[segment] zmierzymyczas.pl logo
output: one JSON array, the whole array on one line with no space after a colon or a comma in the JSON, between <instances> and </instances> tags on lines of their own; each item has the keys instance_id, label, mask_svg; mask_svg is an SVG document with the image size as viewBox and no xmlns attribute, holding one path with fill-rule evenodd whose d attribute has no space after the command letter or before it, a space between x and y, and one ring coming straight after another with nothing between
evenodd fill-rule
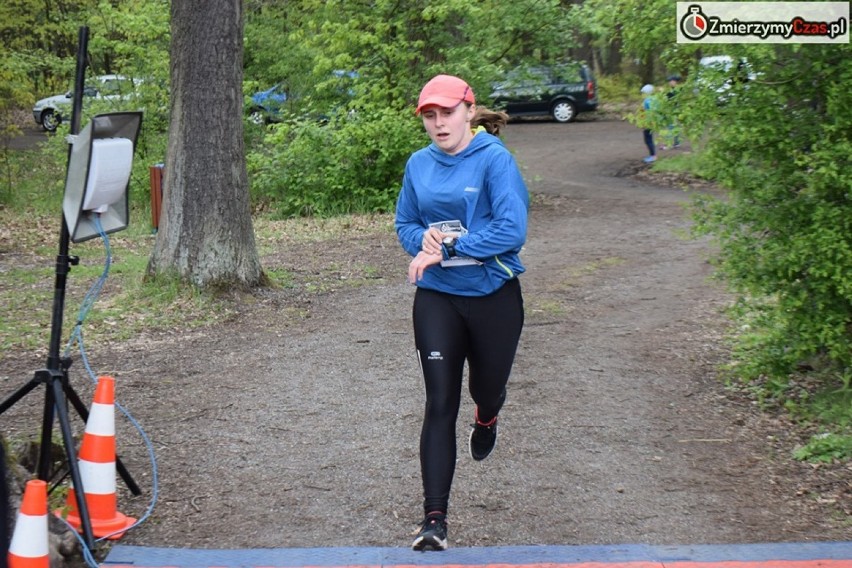
<instances>
[{"instance_id":1,"label":"zmierzymyczas.pl logo","mask_svg":"<svg viewBox=\"0 0 852 568\"><path fill-rule=\"evenodd\" d=\"M692 40L699 40L707 35L710 25L706 17L701 11L701 5L691 5L687 15L680 19L680 30L686 37Z\"/></svg>"},{"instance_id":2,"label":"zmierzymyczas.pl logo","mask_svg":"<svg viewBox=\"0 0 852 568\"><path fill-rule=\"evenodd\" d=\"M693 2L677 2L677 43L844 43L849 44L849 2Z\"/></svg>"}]
</instances>

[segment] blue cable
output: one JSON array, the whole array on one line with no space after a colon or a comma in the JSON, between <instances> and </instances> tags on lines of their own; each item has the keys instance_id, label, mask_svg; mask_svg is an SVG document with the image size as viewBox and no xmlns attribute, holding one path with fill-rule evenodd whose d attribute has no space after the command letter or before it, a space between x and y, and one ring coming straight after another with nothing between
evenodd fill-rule
<instances>
[{"instance_id":1,"label":"blue cable","mask_svg":"<svg viewBox=\"0 0 852 568\"><path fill-rule=\"evenodd\" d=\"M88 375L93 382L97 385L97 378L89 363L84 344L82 326L85 319L103 288L108 276L112 260L109 238L103 229L98 214L94 219L95 226L104 243L106 256L104 269L101 275L88 291L81 304L76 324L66 347L64 356L68 357L74 342L78 344L82 360ZM150 517L158 499L158 471L155 452L152 443L142 427L123 406L115 402L115 407L119 409L140 434L147 449L152 466L152 494L151 501L144 515L129 527L118 530L96 540L100 542L114 535L126 532L140 525ZM80 543L85 563L92 568L98 568L99 565L78 531L62 519L75 535Z\"/></svg>"}]
</instances>

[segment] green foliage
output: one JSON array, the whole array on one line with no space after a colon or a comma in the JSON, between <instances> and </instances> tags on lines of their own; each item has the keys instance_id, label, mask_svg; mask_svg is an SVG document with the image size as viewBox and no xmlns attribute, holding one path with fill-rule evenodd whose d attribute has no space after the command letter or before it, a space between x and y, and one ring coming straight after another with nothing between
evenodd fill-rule
<instances>
[{"instance_id":1,"label":"green foliage","mask_svg":"<svg viewBox=\"0 0 852 568\"><path fill-rule=\"evenodd\" d=\"M0 6L0 27L3 44L0 48L0 101L0 127L6 133L15 132L16 122L7 116L7 111L24 108L28 111L35 98L63 92L71 87L75 68L79 26L90 27L87 76L116 72L142 80L131 105L115 106L86 99L83 111L88 117L98 112L139 109L143 111L143 127L137 144L130 194L138 206L145 206L149 200L148 166L164 161L169 110L168 82L169 16L168 3L158 0L135 0L116 3L91 1L52 6L26 0ZM26 168L22 163L31 161L29 156L7 154L0 164L5 183L0 194L0 202L43 210L52 206L51 196L61 193L68 147L64 140L69 124L67 120L43 148L40 157Z\"/></svg>"},{"instance_id":2,"label":"green foliage","mask_svg":"<svg viewBox=\"0 0 852 568\"><path fill-rule=\"evenodd\" d=\"M275 7L264 3L248 4L246 28L258 34L246 42L246 77L251 88L263 88L282 82L288 91L285 122L272 126L262 144L252 146L247 157L254 199L284 215L328 215L352 211L365 212L392 211L406 159L412 151L428 143L419 120L413 117L414 102L423 83L438 72L462 75L472 85L480 103L487 104L492 85L500 71L523 61L544 61L562 58L570 44L571 17L558 0L523 0L512 3L489 1L472 4L459 0L419 1L402 4L389 0L370 1L334 0L326 2L304 2L296 9ZM356 71L357 79L339 77L335 71ZM286 39L287 57L281 57L282 29Z\"/></svg>"},{"instance_id":3,"label":"green foliage","mask_svg":"<svg viewBox=\"0 0 852 568\"><path fill-rule=\"evenodd\" d=\"M632 105L640 104L635 101L642 102L638 95L642 84L639 77L635 75L625 74L618 75L604 75L596 77L598 97L609 104L622 103L628 103Z\"/></svg>"},{"instance_id":4,"label":"green foliage","mask_svg":"<svg viewBox=\"0 0 852 568\"><path fill-rule=\"evenodd\" d=\"M249 154L248 166L255 199L265 202L281 216L317 215L326 216L352 212L387 212L393 209L401 178L402 168L409 154L424 143L423 129L415 119L400 120L397 112L386 109L377 109L372 113L360 112L335 116L327 123L310 118L302 118L271 126L262 151Z\"/></svg>"},{"instance_id":5,"label":"green foliage","mask_svg":"<svg viewBox=\"0 0 852 568\"><path fill-rule=\"evenodd\" d=\"M9 203L13 195L13 182L22 172L14 167L15 157L9 149L9 141L20 133L16 118L16 110L20 107L29 104L32 100L32 96L28 91L28 82L26 78L27 68L19 55L0 46L0 171L3 175L0 179L0 203Z\"/></svg>"},{"instance_id":6,"label":"green foliage","mask_svg":"<svg viewBox=\"0 0 852 568\"><path fill-rule=\"evenodd\" d=\"M46 3L35 0L18 0L0 4L0 40L5 48L14 53L26 65L28 77L34 87L33 91L41 96L52 95L57 88L64 88L74 72L74 60L77 50L78 27L86 21L87 11L97 6L97 0L81 0L74 2Z\"/></svg>"},{"instance_id":7,"label":"green foliage","mask_svg":"<svg viewBox=\"0 0 852 568\"><path fill-rule=\"evenodd\" d=\"M31 104L34 100L27 77L29 69L26 59L21 54L0 46L0 115L3 119L4 128L12 122L8 118L8 114L18 106Z\"/></svg>"},{"instance_id":8,"label":"green foliage","mask_svg":"<svg viewBox=\"0 0 852 568\"><path fill-rule=\"evenodd\" d=\"M101 2L87 14L87 25L91 27L89 47L92 74L113 72L139 79L131 105L124 103L120 110L143 110L143 122L135 153L130 195L136 206L143 207L149 203L149 167L165 161L170 108L169 93L169 54L170 28L168 3L160 0L131 0L118 3ZM96 107L90 104L89 111L97 111ZM107 107L106 111L119 110Z\"/></svg>"},{"instance_id":9,"label":"green foliage","mask_svg":"<svg viewBox=\"0 0 852 568\"><path fill-rule=\"evenodd\" d=\"M10 188L8 192L0 192L0 202L24 216L34 213L44 213L60 210L65 176L65 156L67 156L67 147L64 155L60 154L45 145L41 150L24 152L18 151L7 151L1 168L7 179Z\"/></svg>"},{"instance_id":10,"label":"green foliage","mask_svg":"<svg viewBox=\"0 0 852 568\"><path fill-rule=\"evenodd\" d=\"M313 56L308 46L298 41L290 41L288 34L309 25L311 2L289 3L273 3L262 1L247 1L245 5L244 69L246 82L250 85L249 93L265 89L280 82L285 82L288 88L298 90L299 85L304 85L311 74L313 67Z\"/></svg>"},{"instance_id":11,"label":"green foliage","mask_svg":"<svg viewBox=\"0 0 852 568\"><path fill-rule=\"evenodd\" d=\"M600 15L615 18L612 23L620 27L625 50L638 55L643 59L652 55L662 46L671 43L675 32L673 24L676 20L676 4L668 0L615 0L612 13L608 13L601 11Z\"/></svg>"},{"instance_id":12,"label":"green foliage","mask_svg":"<svg viewBox=\"0 0 852 568\"><path fill-rule=\"evenodd\" d=\"M141 80L134 101L145 112L141 145L154 144L147 137L149 133L154 136L165 133L168 128L169 100L169 50L170 38L169 7L167 2L160 1L135 0L118 3L101 2L89 17L88 24L91 28L89 49L93 74L116 72ZM157 149L163 149L160 143Z\"/></svg>"},{"instance_id":13,"label":"green foliage","mask_svg":"<svg viewBox=\"0 0 852 568\"><path fill-rule=\"evenodd\" d=\"M623 57L643 65L646 71L657 67L658 60L671 72L684 73L699 47L692 45L676 44L675 37L676 3L669 0L586 0L573 8L579 27L590 35L592 43L603 52L618 47ZM646 80L653 79L646 72Z\"/></svg>"},{"instance_id":14,"label":"green foliage","mask_svg":"<svg viewBox=\"0 0 852 568\"><path fill-rule=\"evenodd\" d=\"M842 435L831 433L824 433L822 434L814 435L809 442L794 452L794 457L799 460L814 462L830 463L836 460L841 461L852 459L852 436L848 435Z\"/></svg>"},{"instance_id":15,"label":"green foliage","mask_svg":"<svg viewBox=\"0 0 852 568\"><path fill-rule=\"evenodd\" d=\"M804 361L818 360L830 372L826 375L850 388L852 377L852 142L848 135L852 128L852 96L847 88L852 80L852 64L848 46L803 45L755 48L731 55L747 57L759 75L755 81L736 83L723 93L696 83L695 94L683 88L678 117L688 131L689 139L702 141L705 162L714 177L728 189L725 199L708 199L698 202L696 233L714 236L719 243L718 268L724 277L741 297L734 314L743 326L736 345L737 371L746 380L768 375L779 384Z\"/></svg>"},{"instance_id":16,"label":"green foliage","mask_svg":"<svg viewBox=\"0 0 852 568\"><path fill-rule=\"evenodd\" d=\"M576 15L558 0L522 0L510 3L493 0L472 4L458 0L420 0L404 4L389 0L333 0L280 4L251 0L245 3L245 92L249 94L281 82L289 93L287 122L260 138L256 130L247 134L254 199L265 202L284 199L273 207L285 215L345 211L385 211L392 207L406 157L414 149L428 142L410 111L421 85L431 76L442 71L462 75L473 85L481 103L487 104L491 86L501 72L525 61L540 62L562 59L574 44L573 33L579 24ZM6 34L8 48L25 64L23 93L44 97L70 88L74 73L78 27L89 26L88 74L119 73L143 80L133 104L145 112L134 165L131 196L136 207L145 207L148 200L148 167L165 160L169 109L169 3L159 0L86 1L56 8L25 0L0 9L18 35ZM67 121L50 143L51 160L65 148L61 140L67 132ZM342 86L337 70L358 72L358 78ZM111 110L87 102L85 111ZM274 170L280 164L286 171Z\"/></svg>"}]
</instances>

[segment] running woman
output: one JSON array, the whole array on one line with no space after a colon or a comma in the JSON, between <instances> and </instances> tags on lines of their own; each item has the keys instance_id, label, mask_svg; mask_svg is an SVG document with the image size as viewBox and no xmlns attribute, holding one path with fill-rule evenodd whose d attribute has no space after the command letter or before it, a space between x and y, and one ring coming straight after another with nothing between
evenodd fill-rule
<instances>
[{"instance_id":1,"label":"running woman","mask_svg":"<svg viewBox=\"0 0 852 568\"><path fill-rule=\"evenodd\" d=\"M417 286L413 308L414 340L425 383L425 412L420 438L420 456L424 501L424 519L412 546L414 550L443 550L447 548L447 512L456 459L456 422L460 406L464 365L467 360L469 390L476 407L468 445L473 460L485 460L496 445L498 414L505 401L507 384L524 322L523 300L518 276L525 271L518 254L526 239L529 199L527 189L513 157L496 135L507 120L506 114L476 108L473 90L462 78L439 74L423 86L416 109L432 144L412 154L407 163L397 204L395 225L401 246L413 257L408 269L408 280Z\"/></svg>"}]
</instances>

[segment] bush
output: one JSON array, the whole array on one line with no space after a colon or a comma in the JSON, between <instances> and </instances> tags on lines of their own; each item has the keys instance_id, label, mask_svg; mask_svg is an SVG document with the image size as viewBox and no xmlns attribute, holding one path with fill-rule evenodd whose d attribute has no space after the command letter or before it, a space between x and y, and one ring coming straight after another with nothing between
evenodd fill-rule
<instances>
[{"instance_id":1,"label":"bush","mask_svg":"<svg viewBox=\"0 0 852 568\"><path fill-rule=\"evenodd\" d=\"M747 54L759 73L757 80L733 85L722 102L714 90L686 90L679 106L680 118L692 140L703 140L704 164L728 191L724 199L704 199L697 204L696 233L714 236L719 244L718 266L721 274L741 297L735 312L742 329L736 345L737 371L747 381L766 374L780 386L804 363L818 362L824 376L848 390L852 381L852 146L852 97L847 86L852 80L852 64L848 48L833 46L779 46L775 51L757 51Z\"/></svg>"},{"instance_id":2,"label":"bush","mask_svg":"<svg viewBox=\"0 0 852 568\"><path fill-rule=\"evenodd\" d=\"M403 174L404 165L411 152L428 142L418 120L401 118L399 111L386 108L374 111L364 110L344 112L325 121L310 117L297 118L270 126L263 147L249 152L247 156L253 199L271 207L277 215L285 217L309 215L328 216L346 213L365 213L388 212L393 210Z\"/></svg>"}]
</instances>

